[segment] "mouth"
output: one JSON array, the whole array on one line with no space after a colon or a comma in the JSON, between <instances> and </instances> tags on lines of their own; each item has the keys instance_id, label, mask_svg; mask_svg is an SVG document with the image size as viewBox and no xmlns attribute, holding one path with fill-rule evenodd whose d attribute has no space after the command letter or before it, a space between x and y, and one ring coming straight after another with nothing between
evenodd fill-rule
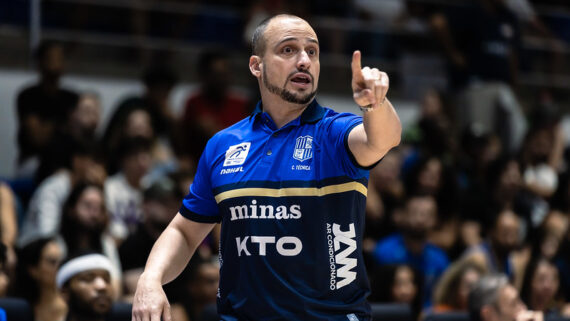
<instances>
[{"instance_id":1,"label":"mouth","mask_svg":"<svg viewBox=\"0 0 570 321\"><path fill-rule=\"evenodd\" d=\"M312 83L312 79L311 76L305 73L295 73L290 77L290 81L295 84L302 86L307 86Z\"/></svg>"},{"instance_id":2,"label":"mouth","mask_svg":"<svg viewBox=\"0 0 570 321\"><path fill-rule=\"evenodd\" d=\"M92 301L94 305L104 309L105 308L109 307L112 303L112 299L108 296L98 296Z\"/></svg>"}]
</instances>

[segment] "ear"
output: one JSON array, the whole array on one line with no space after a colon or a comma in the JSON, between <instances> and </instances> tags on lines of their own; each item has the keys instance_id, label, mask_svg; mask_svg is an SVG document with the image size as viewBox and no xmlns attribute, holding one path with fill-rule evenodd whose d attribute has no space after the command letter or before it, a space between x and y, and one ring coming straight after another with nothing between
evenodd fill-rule
<instances>
[{"instance_id":1,"label":"ear","mask_svg":"<svg viewBox=\"0 0 570 321\"><path fill-rule=\"evenodd\" d=\"M261 67L262 62L261 57L254 55L253 54L250 58L249 63L249 67L250 71L256 78L260 78L261 76L261 71L262 65Z\"/></svg>"}]
</instances>

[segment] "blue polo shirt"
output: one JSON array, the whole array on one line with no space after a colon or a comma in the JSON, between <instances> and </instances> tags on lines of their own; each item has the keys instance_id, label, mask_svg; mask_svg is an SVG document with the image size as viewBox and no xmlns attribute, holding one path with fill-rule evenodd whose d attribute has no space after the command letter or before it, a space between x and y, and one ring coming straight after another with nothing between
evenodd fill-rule
<instances>
[{"instance_id":1,"label":"blue polo shirt","mask_svg":"<svg viewBox=\"0 0 570 321\"><path fill-rule=\"evenodd\" d=\"M366 301L369 289L361 248L368 177L368 170L358 166L347 145L348 133L363 120L354 114L339 113L321 106L314 100L298 118L278 129L268 114L263 112L260 102L251 116L216 134L208 143L199 161L197 173L180 210L183 216L196 222L222 222L220 253L220 285L218 295L218 310L223 320L369 320L370 309Z\"/></svg>"}]
</instances>

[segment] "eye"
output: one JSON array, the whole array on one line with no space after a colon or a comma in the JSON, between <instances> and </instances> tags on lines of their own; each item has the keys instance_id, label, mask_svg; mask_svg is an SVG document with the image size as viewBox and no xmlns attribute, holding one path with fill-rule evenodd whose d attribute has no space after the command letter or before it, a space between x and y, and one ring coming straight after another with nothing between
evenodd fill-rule
<instances>
[{"instance_id":1,"label":"eye","mask_svg":"<svg viewBox=\"0 0 570 321\"><path fill-rule=\"evenodd\" d=\"M286 54L290 54L294 52L293 48L292 48L288 46L287 46L283 48L282 51L282 52Z\"/></svg>"},{"instance_id":2,"label":"eye","mask_svg":"<svg viewBox=\"0 0 570 321\"><path fill-rule=\"evenodd\" d=\"M309 49L308 48L307 53L312 56L318 55L317 54L317 50L313 48Z\"/></svg>"}]
</instances>

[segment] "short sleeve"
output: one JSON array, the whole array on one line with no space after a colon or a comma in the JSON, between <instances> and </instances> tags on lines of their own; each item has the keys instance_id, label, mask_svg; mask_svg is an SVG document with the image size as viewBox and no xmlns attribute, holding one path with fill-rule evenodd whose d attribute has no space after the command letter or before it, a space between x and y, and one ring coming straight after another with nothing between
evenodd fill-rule
<instances>
[{"instance_id":1,"label":"short sleeve","mask_svg":"<svg viewBox=\"0 0 570 321\"><path fill-rule=\"evenodd\" d=\"M208 158L207 156L209 148L207 146L202 155L199 161L197 171L192 184L191 184L188 195L183 199L180 210L180 214L186 218L201 223L217 223L221 221L221 218L218 207L213 195L212 191Z\"/></svg>"},{"instance_id":2,"label":"short sleeve","mask_svg":"<svg viewBox=\"0 0 570 321\"><path fill-rule=\"evenodd\" d=\"M344 171L354 175L355 174L363 174L361 172L368 170L375 165L368 167L363 167L359 165L349 148L348 143L348 137L350 133L354 128L362 123L362 118L363 117L348 113L342 113L336 115L330 119L330 123L327 127L326 135L328 139L333 140L330 142L334 148L332 158L339 160Z\"/></svg>"}]
</instances>

